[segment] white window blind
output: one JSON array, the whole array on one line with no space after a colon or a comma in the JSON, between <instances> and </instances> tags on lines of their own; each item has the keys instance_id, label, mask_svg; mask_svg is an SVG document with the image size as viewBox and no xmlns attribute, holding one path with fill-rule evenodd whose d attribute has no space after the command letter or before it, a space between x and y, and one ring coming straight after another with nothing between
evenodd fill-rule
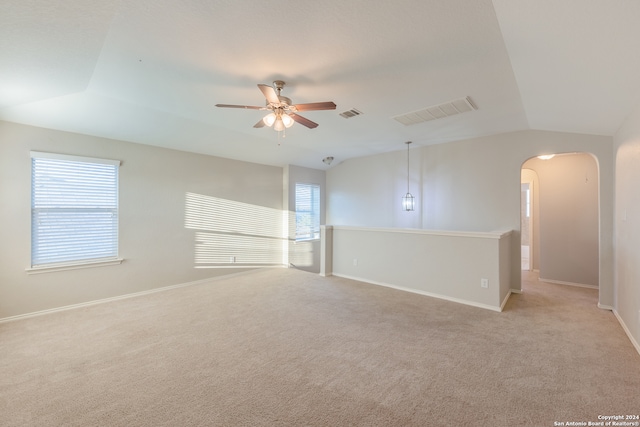
<instances>
[{"instance_id":1,"label":"white window blind","mask_svg":"<svg viewBox=\"0 0 640 427\"><path fill-rule=\"evenodd\" d=\"M319 185L296 183L295 192L296 226L296 231L295 236L296 240L318 239L320 235L320 189Z\"/></svg>"},{"instance_id":2,"label":"white window blind","mask_svg":"<svg viewBox=\"0 0 640 427\"><path fill-rule=\"evenodd\" d=\"M70 156L48 153L31 152L32 164L32 268L45 266L75 264L113 260L118 257L118 175L119 161Z\"/></svg>"}]
</instances>

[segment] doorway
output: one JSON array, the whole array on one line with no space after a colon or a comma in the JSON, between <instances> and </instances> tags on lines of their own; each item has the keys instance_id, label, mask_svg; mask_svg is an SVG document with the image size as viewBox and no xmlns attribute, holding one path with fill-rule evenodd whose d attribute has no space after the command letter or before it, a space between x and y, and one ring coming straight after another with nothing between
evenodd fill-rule
<instances>
[{"instance_id":1,"label":"doorway","mask_svg":"<svg viewBox=\"0 0 640 427\"><path fill-rule=\"evenodd\" d=\"M599 198L598 189L599 175L597 162L590 153L567 153L544 159L534 157L523 163L521 171L521 234L522 266L523 272L535 272L541 281L559 284L598 288L599 282Z\"/></svg>"},{"instance_id":2,"label":"doorway","mask_svg":"<svg viewBox=\"0 0 640 427\"><path fill-rule=\"evenodd\" d=\"M533 239L533 221L532 217L533 213L532 207L533 187L533 180L528 180L523 172L521 182L521 265L521 269L525 271L532 271L533 269L532 251Z\"/></svg>"},{"instance_id":3,"label":"doorway","mask_svg":"<svg viewBox=\"0 0 640 427\"><path fill-rule=\"evenodd\" d=\"M521 252L522 257L521 266L523 271L536 271L539 267L538 259L539 257L538 245L539 241L538 200L538 183L539 179L535 170L523 167L521 170Z\"/></svg>"}]
</instances>

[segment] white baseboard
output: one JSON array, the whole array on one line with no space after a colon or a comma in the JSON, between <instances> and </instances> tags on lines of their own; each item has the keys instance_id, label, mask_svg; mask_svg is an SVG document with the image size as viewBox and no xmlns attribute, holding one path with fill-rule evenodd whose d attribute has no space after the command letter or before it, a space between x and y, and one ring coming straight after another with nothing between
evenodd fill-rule
<instances>
[{"instance_id":1,"label":"white baseboard","mask_svg":"<svg viewBox=\"0 0 640 427\"><path fill-rule=\"evenodd\" d=\"M159 292L190 286L198 285L217 280L229 278L240 275L250 274L256 270L250 270L231 274L225 275L194 281L152 289L144 291L96 300L75 304L49 309L23 314L2 318L0 318L0 324L18 320L30 318L59 312L81 308L130 298L147 295Z\"/></svg>"},{"instance_id":2,"label":"white baseboard","mask_svg":"<svg viewBox=\"0 0 640 427\"><path fill-rule=\"evenodd\" d=\"M513 290L509 290L509 291L504 299L501 304L499 311L502 312L507 303L509 298L513 292L511 291Z\"/></svg>"},{"instance_id":3,"label":"white baseboard","mask_svg":"<svg viewBox=\"0 0 640 427\"><path fill-rule=\"evenodd\" d=\"M599 287L594 285L583 284L571 282L561 281L549 279L544 279L546 278L539 277L539 279L537 280L548 283L564 285L578 287L593 289L599 289Z\"/></svg>"},{"instance_id":4,"label":"white baseboard","mask_svg":"<svg viewBox=\"0 0 640 427\"><path fill-rule=\"evenodd\" d=\"M489 305L461 299L414 289L381 282L371 281L372 280L352 276L340 274L334 272L333 275L334 276L357 281L375 285L394 289L412 293L440 299L458 303L476 307L498 312L502 312L502 307L493 306ZM507 302L508 296L504 300L503 305Z\"/></svg>"},{"instance_id":5,"label":"white baseboard","mask_svg":"<svg viewBox=\"0 0 640 427\"><path fill-rule=\"evenodd\" d=\"M615 309L612 309L613 312L623 329L638 353L640 354L640 345L633 336L627 327L625 323L621 317Z\"/></svg>"}]
</instances>

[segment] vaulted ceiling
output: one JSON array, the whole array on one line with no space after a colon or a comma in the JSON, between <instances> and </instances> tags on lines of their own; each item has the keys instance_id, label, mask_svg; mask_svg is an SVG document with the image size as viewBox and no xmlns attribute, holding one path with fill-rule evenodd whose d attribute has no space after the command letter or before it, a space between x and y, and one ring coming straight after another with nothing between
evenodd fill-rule
<instances>
[{"instance_id":1,"label":"vaulted ceiling","mask_svg":"<svg viewBox=\"0 0 640 427\"><path fill-rule=\"evenodd\" d=\"M612 136L633 107L640 102L640 3L636 0L327 0L270 1L240 0L0 0L0 120L87 134L272 165L294 164L323 169L322 157L333 156L338 160L403 149L405 141L426 145L524 129L538 129ZM320 124L315 130L296 124L282 135L267 127L253 128L265 111L215 108L216 103L263 106L266 100L256 85L278 79L286 81L282 94L297 103L332 101L338 105L335 111L309 111L300 114ZM477 110L411 125L401 124L394 117L469 96ZM363 114L347 119L338 114L355 108Z\"/></svg>"}]
</instances>

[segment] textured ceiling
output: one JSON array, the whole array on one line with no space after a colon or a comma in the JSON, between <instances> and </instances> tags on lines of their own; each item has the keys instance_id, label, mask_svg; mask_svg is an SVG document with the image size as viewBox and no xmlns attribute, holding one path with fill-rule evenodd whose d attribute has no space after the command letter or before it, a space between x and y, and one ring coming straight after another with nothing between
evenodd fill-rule
<instances>
[{"instance_id":1,"label":"textured ceiling","mask_svg":"<svg viewBox=\"0 0 640 427\"><path fill-rule=\"evenodd\" d=\"M633 0L466 0L326 1L174 0L0 0L0 119L272 165L294 164L325 169L321 159L333 155L337 162L353 157L404 149L406 140L425 145L523 129L540 129L606 135L612 135L640 98L640 25L640 2ZM302 114L321 125L314 130L295 124L282 139L273 129L251 127L264 115L263 111L215 108L215 103L263 105L264 98L256 85L279 79L288 82L282 93L296 103L335 101L336 111L310 111ZM478 110L410 126L401 125L393 117L468 96ZM345 120L338 113L355 108L364 114Z\"/></svg>"}]
</instances>

